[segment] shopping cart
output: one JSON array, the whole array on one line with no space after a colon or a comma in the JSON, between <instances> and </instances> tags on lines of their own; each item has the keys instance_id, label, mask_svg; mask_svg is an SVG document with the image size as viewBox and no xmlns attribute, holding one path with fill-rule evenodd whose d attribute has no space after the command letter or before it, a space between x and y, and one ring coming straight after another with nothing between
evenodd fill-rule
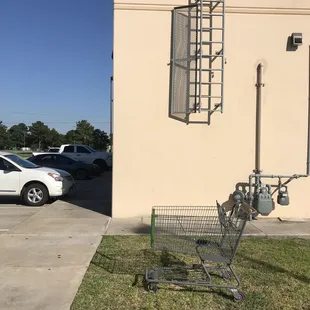
<instances>
[{"instance_id":1,"label":"shopping cart","mask_svg":"<svg viewBox=\"0 0 310 310\"><path fill-rule=\"evenodd\" d=\"M149 269L145 271L145 278L148 289L154 292L158 290L158 283L164 283L173 284L179 286L203 286L217 288L224 288L228 289L232 292L235 301L240 301L244 299L244 295L240 288L240 280L234 271L231 266L249 215L249 210L241 205L235 205L231 210L227 211L217 201L217 206L207 207L154 207L152 211L151 243L152 247L155 251L162 251L162 255L168 255L174 253L181 253L199 257L198 264L185 265L179 261L174 264L170 262L169 266L162 266Z\"/></svg>"}]
</instances>

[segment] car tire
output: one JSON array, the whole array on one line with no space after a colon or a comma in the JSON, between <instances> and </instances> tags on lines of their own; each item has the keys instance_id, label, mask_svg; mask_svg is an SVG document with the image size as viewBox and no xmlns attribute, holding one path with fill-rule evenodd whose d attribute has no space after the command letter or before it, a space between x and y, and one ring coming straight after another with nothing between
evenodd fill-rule
<instances>
[{"instance_id":1,"label":"car tire","mask_svg":"<svg viewBox=\"0 0 310 310\"><path fill-rule=\"evenodd\" d=\"M80 169L76 171L75 176L76 180L86 180L88 177L88 172L84 169Z\"/></svg>"},{"instance_id":2,"label":"car tire","mask_svg":"<svg viewBox=\"0 0 310 310\"><path fill-rule=\"evenodd\" d=\"M23 190L22 199L25 204L29 206L41 206L45 204L49 199L49 195L48 191L45 186L39 183L33 183L29 185Z\"/></svg>"},{"instance_id":3,"label":"car tire","mask_svg":"<svg viewBox=\"0 0 310 310\"><path fill-rule=\"evenodd\" d=\"M97 159L99 160L95 160L94 163L96 165L100 167L101 172L104 172L108 170L108 166L106 162L104 161L106 160Z\"/></svg>"}]
</instances>

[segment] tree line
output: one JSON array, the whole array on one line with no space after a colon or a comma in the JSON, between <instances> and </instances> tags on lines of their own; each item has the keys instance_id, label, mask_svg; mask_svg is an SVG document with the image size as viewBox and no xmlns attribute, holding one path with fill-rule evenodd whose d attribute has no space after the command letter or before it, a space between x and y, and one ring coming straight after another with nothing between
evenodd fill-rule
<instances>
[{"instance_id":1,"label":"tree line","mask_svg":"<svg viewBox=\"0 0 310 310\"><path fill-rule=\"evenodd\" d=\"M9 128L0 120L0 149L21 149L24 147L28 147L33 150L38 149L42 150L52 146L56 147L62 144L83 144L88 145L97 150L107 150L110 145L110 138L108 134L102 130L97 129L86 120L81 120L76 123L76 128L67 132L66 134L59 133L55 128L49 128L47 125L40 121L36 121L29 126L23 123L16 124Z\"/></svg>"}]
</instances>

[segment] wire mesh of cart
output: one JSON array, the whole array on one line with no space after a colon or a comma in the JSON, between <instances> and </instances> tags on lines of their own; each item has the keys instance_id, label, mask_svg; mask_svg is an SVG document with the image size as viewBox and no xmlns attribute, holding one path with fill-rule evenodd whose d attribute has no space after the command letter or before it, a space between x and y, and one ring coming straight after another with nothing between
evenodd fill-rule
<instances>
[{"instance_id":1,"label":"wire mesh of cart","mask_svg":"<svg viewBox=\"0 0 310 310\"><path fill-rule=\"evenodd\" d=\"M156 251L161 251L161 255L166 258L165 260L168 264L163 261L162 266L153 267L145 271L145 278L149 291L157 292L159 283L173 284L179 286L203 286L217 288L224 288L231 291L235 301L240 301L244 299L244 294L240 289L240 281L232 267L233 260L249 216L249 209L245 208L241 205L235 205L229 210L227 210L217 202L217 206L173 207L153 207L152 213L151 234L151 246ZM188 264L174 256L173 253L181 253L196 257L196 263ZM170 259L166 259L170 254ZM199 259L197 264L197 255Z\"/></svg>"}]
</instances>

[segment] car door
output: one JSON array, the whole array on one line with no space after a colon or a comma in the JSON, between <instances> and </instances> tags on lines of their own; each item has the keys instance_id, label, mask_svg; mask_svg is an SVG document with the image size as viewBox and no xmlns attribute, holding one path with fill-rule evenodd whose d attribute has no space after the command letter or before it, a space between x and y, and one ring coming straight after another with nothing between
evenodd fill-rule
<instances>
[{"instance_id":1,"label":"car door","mask_svg":"<svg viewBox=\"0 0 310 310\"><path fill-rule=\"evenodd\" d=\"M74 171L75 167L75 160L72 159L68 157L61 155L54 155L55 159L55 167L57 166L58 169L64 170L70 173L71 175Z\"/></svg>"},{"instance_id":2,"label":"car door","mask_svg":"<svg viewBox=\"0 0 310 310\"><path fill-rule=\"evenodd\" d=\"M78 160L77 158L76 147L72 145L69 145L65 146L63 151L62 153L63 155L73 159Z\"/></svg>"},{"instance_id":3,"label":"car door","mask_svg":"<svg viewBox=\"0 0 310 310\"><path fill-rule=\"evenodd\" d=\"M15 195L19 195L20 193L20 175L21 171L14 165L8 161L1 157L0 158L0 195L9 195L7 196Z\"/></svg>"},{"instance_id":4,"label":"car door","mask_svg":"<svg viewBox=\"0 0 310 310\"><path fill-rule=\"evenodd\" d=\"M83 162L88 163L92 163L92 153L88 149L83 146L77 146L76 149L77 154L76 159Z\"/></svg>"}]
</instances>

